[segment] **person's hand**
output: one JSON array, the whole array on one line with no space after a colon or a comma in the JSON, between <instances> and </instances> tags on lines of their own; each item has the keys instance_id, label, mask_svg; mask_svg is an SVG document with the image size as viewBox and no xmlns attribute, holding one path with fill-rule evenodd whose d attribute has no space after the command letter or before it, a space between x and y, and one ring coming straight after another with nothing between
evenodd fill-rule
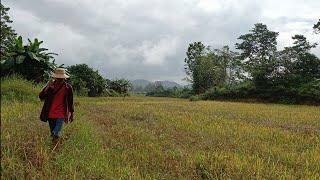
<instances>
[{"instance_id":1,"label":"person's hand","mask_svg":"<svg viewBox=\"0 0 320 180\"><path fill-rule=\"evenodd\" d=\"M46 92L49 88L54 89L54 80L52 79L49 81L48 82L45 88L45 90Z\"/></svg>"},{"instance_id":2,"label":"person's hand","mask_svg":"<svg viewBox=\"0 0 320 180\"><path fill-rule=\"evenodd\" d=\"M52 78L48 83L48 87L53 88L54 88L54 80Z\"/></svg>"},{"instance_id":3,"label":"person's hand","mask_svg":"<svg viewBox=\"0 0 320 180\"><path fill-rule=\"evenodd\" d=\"M73 113L69 112L68 117L68 122L72 122L73 120Z\"/></svg>"}]
</instances>

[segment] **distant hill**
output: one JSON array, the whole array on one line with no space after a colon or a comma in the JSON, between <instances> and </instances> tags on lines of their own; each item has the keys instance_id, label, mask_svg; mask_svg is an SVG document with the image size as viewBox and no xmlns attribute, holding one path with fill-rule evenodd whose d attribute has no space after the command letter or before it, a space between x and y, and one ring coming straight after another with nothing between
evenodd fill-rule
<instances>
[{"instance_id":1,"label":"distant hill","mask_svg":"<svg viewBox=\"0 0 320 180\"><path fill-rule=\"evenodd\" d=\"M138 79L134 80L129 81L132 83L134 91L145 91L143 90L147 85L152 84L156 84L161 83L164 88L165 88L182 87L183 87L183 86L175 82L171 81L166 81L168 80L162 81L158 81L152 82L147 80L141 79Z\"/></svg>"},{"instance_id":2,"label":"distant hill","mask_svg":"<svg viewBox=\"0 0 320 180\"><path fill-rule=\"evenodd\" d=\"M133 87L140 87L144 88L150 83L152 83L150 81L142 79L138 79L130 81L132 83Z\"/></svg>"},{"instance_id":3,"label":"distant hill","mask_svg":"<svg viewBox=\"0 0 320 180\"><path fill-rule=\"evenodd\" d=\"M162 86L166 88L181 87L183 87L181 85L175 82L171 81L170 81L164 80L166 81L156 81L153 83L161 83Z\"/></svg>"}]
</instances>

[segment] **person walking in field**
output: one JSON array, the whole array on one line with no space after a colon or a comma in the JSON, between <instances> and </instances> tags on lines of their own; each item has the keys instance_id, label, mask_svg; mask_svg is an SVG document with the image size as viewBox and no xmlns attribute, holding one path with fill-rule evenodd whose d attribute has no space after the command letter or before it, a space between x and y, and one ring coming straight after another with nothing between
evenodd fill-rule
<instances>
[{"instance_id":1,"label":"person walking in field","mask_svg":"<svg viewBox=\"0 0 320 180\"><path fill-rule=\"evenodd\" d=\"M41 121L46 122L48 121L52 139L52 141L55 146L58 144L61 130L64 123L68 123L73 121L73 114L74 110L73 99L73 91L72 86L64 81L70 76L66 75L65 69L61 68L56 68L52 76L53 79L49 81L45 87L40 91L39 96L40 100L44 101L44 102L40 117Z\"/></svg>"}]
</instances>

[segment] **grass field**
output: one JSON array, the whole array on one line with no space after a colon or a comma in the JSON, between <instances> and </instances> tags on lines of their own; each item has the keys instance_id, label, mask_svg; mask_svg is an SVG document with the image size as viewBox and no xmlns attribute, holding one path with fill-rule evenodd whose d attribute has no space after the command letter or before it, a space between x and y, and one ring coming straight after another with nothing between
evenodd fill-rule
<instances>
[{"instance_id":1,"label":"grass field","mask_svg":"<svg viewBox=\"0 0 320 180\"><path fill-rule=\"evenodd\" d=\"M2 93L1 110L1 154L2 160L1 171L3 179L130 179L281 179L320 179L320 107L314 106L261 104L208 101L198 101L192 102L187 100L164 98L130 97L122 98L84 98L76 97L75 102L76 113L74 122L64 127L60 146L52 153L49 135L48 125L40 121L38 117L42 104L36 98L39 87L32 88L28 82L12 81L1 82ZM20 92L21 89L28 89L28 92Z\"/></svg>"}]
</instances>

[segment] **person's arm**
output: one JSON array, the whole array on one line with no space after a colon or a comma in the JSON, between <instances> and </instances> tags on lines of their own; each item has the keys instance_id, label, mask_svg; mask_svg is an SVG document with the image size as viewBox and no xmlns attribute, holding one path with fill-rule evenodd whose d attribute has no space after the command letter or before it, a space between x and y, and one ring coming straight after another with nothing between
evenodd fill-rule
<instances>
[{"instance_id":1,"label":"person's arm","mask_svg":"<svg viewBox=\"0 0 320 180\"><path fill-rule=\"evenodd\" d=\"M46 98L48 94L48 90L51 88L53 88L53 82L51 79L41 91L39 94L40 101L41 100L45 100L45 98Z\"/></svg>"},{"instance_id":2,"label":"person's arm","mask_svg":"<svg viewBox=\"0 0 320 180\"><path fill-rule=\"evenodd\" d=\"M73 98L73 90L71 84L70 86L68 98L69 115L69 121L72 122L73 120L74 107Z\"/></svg>"}]
</instances>

